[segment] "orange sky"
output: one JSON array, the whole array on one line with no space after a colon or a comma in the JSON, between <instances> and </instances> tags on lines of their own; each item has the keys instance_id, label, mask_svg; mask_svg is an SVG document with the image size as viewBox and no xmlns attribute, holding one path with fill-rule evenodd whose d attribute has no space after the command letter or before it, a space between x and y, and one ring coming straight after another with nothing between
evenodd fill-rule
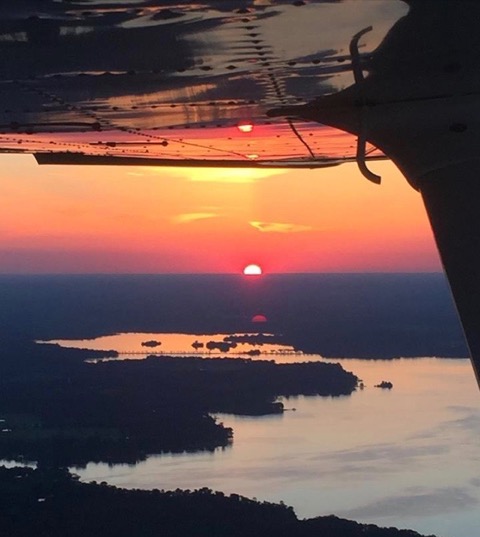
<instances>
[{"instance_id":1,"label":"orange sky","mask_svg":"<svg viewBox=\"0 0 480 537\"><path fill-rule=\"evenodd\" d=\"M116 272L120 273L183 272L240 272L247 263L258 263L267 272L382 271L436 271L441 269L431 232L419 194L410 188L393 164L386 162L371 163L369 167L384 178L380 188L366 181L351 164L322 170L253 170L38 166L31 156L1 155L0 160L0 273Z\"/></svg>"}]
</instances>

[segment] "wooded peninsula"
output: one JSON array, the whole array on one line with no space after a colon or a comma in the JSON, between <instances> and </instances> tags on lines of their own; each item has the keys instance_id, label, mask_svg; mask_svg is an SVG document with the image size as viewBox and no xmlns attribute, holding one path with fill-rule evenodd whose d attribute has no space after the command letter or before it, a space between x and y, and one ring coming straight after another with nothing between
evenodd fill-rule
<instances>
[{"instance_id":1,"label":"wooded peninsula","mask_svg":"<svg viewBox=\"0 0 480 537\"><path fill-rule=\"evenodd\" d=\"M83 483L63 469L0 468L0 530L2 534L17 537L86 537L128 537L134 536L150 537L276 537L421 537L416 531L378 527L329 516L299 520L291 507L281 504L254 501L236 494L228 495L205 488L195 491L127 490L110 486L105 483Z\"/></svg>"},{"instance_id":2,"label":"wooded peninsula","mask_svg":"<svg viewBox=\"0 0 480 537\"><path fill-rule=\"evenodd\" d=\"M228 447L232 443L234 432L214 416L219 413L246 415L282 414L284 407L278 398L298 395L347 396L355 390L358 380L355 375L346 371L338 364L316 362L287 364L238 358L150 357L146 359L89 363L85 361L105 355L96 351L62 348L56 345L24 343L2 347L0 360L0 458L26 462L36 462L53 467L84 466L89 462L134 463L145 459L148 455L172 452L211 450Z\"/></svg>"}]
</instances>

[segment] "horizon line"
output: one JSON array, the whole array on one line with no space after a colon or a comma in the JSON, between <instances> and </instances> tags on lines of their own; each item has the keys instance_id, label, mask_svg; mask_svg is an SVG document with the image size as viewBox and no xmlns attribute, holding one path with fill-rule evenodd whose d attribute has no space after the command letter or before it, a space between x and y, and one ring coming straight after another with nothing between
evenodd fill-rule
<instances>
[{"instance_id":1,"label":"horizon line","mask_svg":"<svg viewBox=\"0 0 480 537\"><path fill-rule=\"evenodd\" d=\"M440 270L431 270L427 271L421 270L409 270L407 271L316 271L294 272L264 272L259 275L246 275L241 272L17 272L19 273L10 272L0 273L0 277L23 276L240 276L251 279L259 279L270 276L291 276L314 275L408 275L423 274L427 275L440 274L445 275L444 271Z\"/></svg>"}]
</instances>

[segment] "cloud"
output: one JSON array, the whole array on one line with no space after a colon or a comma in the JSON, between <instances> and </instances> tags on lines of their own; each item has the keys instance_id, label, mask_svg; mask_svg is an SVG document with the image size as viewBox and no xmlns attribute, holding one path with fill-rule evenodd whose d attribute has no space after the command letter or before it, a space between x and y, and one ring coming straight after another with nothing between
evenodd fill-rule
<instances>
[{"instance_id":1,"label":"cloud","mask_svg":"<svg viewBox=\"0 0 480 537\"><path fill-rule=\"evenodd\" d=\"M257 229L262 232L289 233L304 232L313 230L314 228L310 226L302 225L288 223L268 222L252 221L248 223L253 227Z\"/></svg>"},{"instance_id":2,"label":"cloud","mask_svg":"<svg viewBox=\"0 0 480 537\"><path fill-rule=\"evenodd\" d=\"M212 218L219 216L215 213L209 212L195 212L193 213L185 213L179 214L171 218L173 222L179 224L187 224L198 220L202 220Z\"/></svg>"}]
</instances>

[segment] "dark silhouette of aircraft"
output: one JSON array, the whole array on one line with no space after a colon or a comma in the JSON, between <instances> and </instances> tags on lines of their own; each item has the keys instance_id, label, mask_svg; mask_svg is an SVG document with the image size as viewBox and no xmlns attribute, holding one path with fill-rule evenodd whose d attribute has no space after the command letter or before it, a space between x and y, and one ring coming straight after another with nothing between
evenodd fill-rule
<instances>
[{"instance_id":1,"label":"dark silhouette of aircraft","mask_svg":"<svg viewBox=\"0 0 480 537\"><path fill-rule=\"evenodd\" d=\"M369 170L369 160L387 158L395 162L411 185L421 192L464 328L478 380L480 362L480 3L475 0L200 0L196 2L152 0L19 0L0 4L0 151L32 153L40 164L91 164L317 168L356 161L363 176L377 184L381 179Z\"/></svg>"}]
</instances>

